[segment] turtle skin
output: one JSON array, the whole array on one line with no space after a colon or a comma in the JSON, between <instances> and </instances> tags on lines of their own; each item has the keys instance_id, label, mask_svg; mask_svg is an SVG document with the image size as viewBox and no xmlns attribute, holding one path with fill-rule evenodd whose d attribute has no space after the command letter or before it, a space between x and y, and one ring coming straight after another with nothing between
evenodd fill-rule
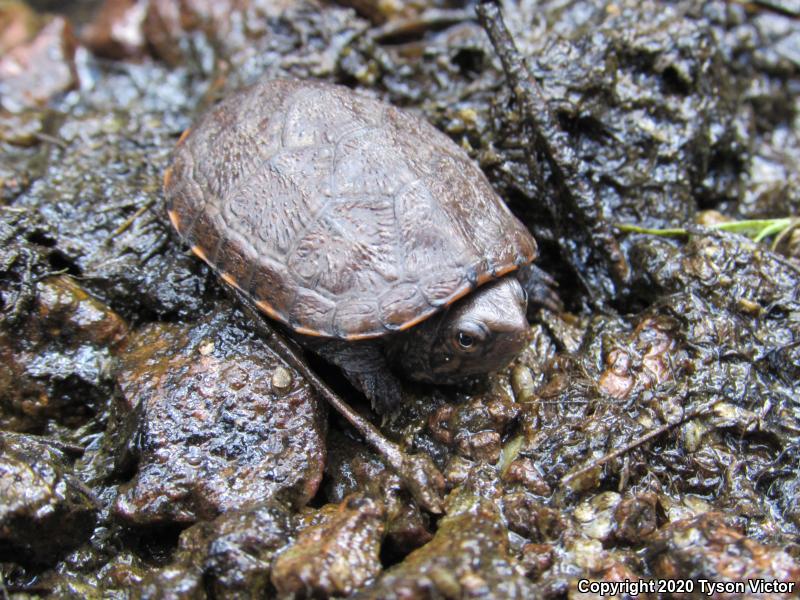
<instances>
[{"instance_id":1,"label":"turtle skin","mask_svg":"<svg viewBox=\"0 0 800 600\"><path fill-rule=\"evenodd\" d=\"M358 94L347 88L320 82L268 79L231 96L207 113L179 142L165 180L168 214L179 235L229 283L244 292L263 312L301 334L348 340L374 338L414 326L481 285L533 261L537 250L534 239L494 192L482 172L455 143L424 120L385 103Z\"/></svg>"}]
</instances>

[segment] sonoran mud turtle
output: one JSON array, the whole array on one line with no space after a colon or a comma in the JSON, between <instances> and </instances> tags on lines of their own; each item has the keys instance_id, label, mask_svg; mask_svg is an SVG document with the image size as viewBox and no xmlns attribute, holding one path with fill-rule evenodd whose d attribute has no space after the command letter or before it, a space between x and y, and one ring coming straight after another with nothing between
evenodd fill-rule
<instances>
[{"instance_id":1,"label":"sonoran mud turtle","mask_svg":"<svg viewBox=\"0 0 800 600\"><path fill-rule=\"evenodd\" d=\"M445 383L504 367L522 348L527 337L526 292L553 304L541 272L530 265L538 253L534 238L496 195L483 173L453 141L421 118L339 86L311 81L271 80L260 82L229 97L204 115L179 141L165 179L168 214L172 224L193 251L265 314L289 327L295 338L333 363L385 413L400 399L399 383L392 370L421 381Z\"/></svg>"}]
</instances>

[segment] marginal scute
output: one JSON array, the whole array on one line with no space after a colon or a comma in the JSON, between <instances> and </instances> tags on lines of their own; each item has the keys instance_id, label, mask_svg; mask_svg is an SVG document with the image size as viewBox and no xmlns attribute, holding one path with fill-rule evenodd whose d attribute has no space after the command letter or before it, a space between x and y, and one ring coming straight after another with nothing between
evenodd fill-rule
<instances>
[{"instance_id":1,"label":"marginal scute","mask_svg":"<svg viewBox=\"0 0 800 600\"><path fill-rule=\"evenodd\" d=\"M181 221L177 213L173 210L167 210L168 217L173 227L177 231L181 231Z\"/></svg>"},{"instance_id":2,"label":"marginal scute","mask_svg":"<svg viewBox=\"0 0 800 600\"><path fill-rule=\"evenodd\" d=\"M464 291L470 289L471 285L466 277L466 273L459 270L454 269L448 272L433 273L424 278L420 283L420 290L427 303L434 306L442 306L451 302L457 297L461 297Z\"/></svg>"},{"instance_id":3,"label":"marginal scute","mask_svg":"<svg viewBox=\"0 0 800 600\"><path fill-rule=\"evenodd\" d=\"M509 264L503 264L500 268L495 269L494 273L494 277L497 278L501 277L517 269L519 267L514 263Z\"/></svg>"},{"instance_id":4,"label":"marginal scute","mask_svg":"<svg viewBox=\"0 0 800 600\"><path fill-rule=\"evenodd\" d=\"M411 326L493 278L535 259L536 241L497 196L476 164L448 137L418 117L339 86L309 81L274 80L261 82L222 101L181 137L164 180L170 221L194 251L242 289L264 312L303 333L347 339L376 337Z\"/></svg>"},{"instance_id":5,"label":"marginal scute","mask_svg":"<svg viewBox=\"0 0 800 600\"><path fill-rule=\"evenodd\" d=\"M191 247L191 251L198 257L205 262L209 263L209 260L204 249L196 245Z\"/></svg>"},{"instance_id":6,"label":"marginal scute","mask_svg":"<svg viewBox=\"0 0 800 600\"><path fill-rule=\"evenodd\" d=\"M172 166L168 168L169 176L165 174L164 187L166 198L166 207L170 220L178 233L187 241L195 222L202 212L205 204L203 191L192 178L183 175L190 171L190 166L186 163L191 161L191 156L184 155L175 157Z\"/></svg>"},{"instance_id":7,"label":"marginal scute","mask_svg":"<svg viewBox=\"0 0 800 600\"><path fill-rule=\"evenodd\" d=\"M241 287L238 282L236 278L231 274L227 272L220 272L219 277L227 284L233 287L241 289Z\"/></svg>"},{"instance_id":8,"label":"marginal scute","mask_svg":"<svg viewBox=\"0 0 800 600\"><path fill-rule=\"evenodd\" d=\"M296 288L291 285L291 279L283 266L274 261L260 260L252 271L249 288L249 294L257 302L265 302L276 316L272 317L287 323L288 309L294 300ZM269 311L262 308L265 312Z\"/></svg>"},{"instance_id":9,"label":"marginal scute","mask_svg":"<svg viewBox=\"0 0 800 600\"><path fill-rule=\"evenodd\" d=\"M189 243L202 249L204 253L214 267L219 267L225 270L224 265L218 265L214 260L213 254L221 238L218 234L218 230L215 221L216 214L208 212L200 212L198 216L195 220L191 229L182 233Z\"/></svg>"},{"instance_id":10,"label":"marginal scute","mask_svg":"<svg viewBox=\"0 0 800 600\"><path fill-rule=\"evenodd\" d=\"M170 184L170 180L172 175L172 169L173 168L169 167L165 170L163 178L163 184L164 188L169 188Z\"/></svg>"},{"instance_id":11,"label":"marginal scute","mask_svg":"<svg viewBox=\"0 0 800 600\"><path fill-rule=\"evenodd\" d=\"M270 304L263 300L255 301L257 308L271 318L278 320L283 320L282 315L279 315L275 310Z\"/></svg>"},{"instance_id":12,"label":"marginal scute","mask_svg":"<svg viewBox=\"0 0 800 600\"><path fill-rule=\"evenodd\" d=\"M354 301L340 304L337 306L334 324L335 329L339 331L345 331L349 337L357 339L357 338L370 335L375 334L376 312L374 301L370 302L368 298L363 301Z\"/></svg>"},{"instance_id":13,"label":"marginal scute","mask_svg":"<svg viewBox=\"0 0 800 600\"><path fill-rule=\"evenodd\" d=\"M181 145L185 140L191 132L191 128L186 128L181 134L177 142L177 145Z\"/></svg>"},{"instance_id":14,"label":"marginal scute","mask_svg":"<svg viewBox=\"0 0 800 600\"><path fill-rule=\"evenodd\" d=\"M237 287L248 286L247 276L251 272L251 268L247 250L234 238L228 238L223 240L218 249L215 258L216 262L223 270L223 274L227 274L231 278L237 282Z\"/></svg>"},{"instance_id":15,"label":"marginal scute","mask_svg":"<svg viewBox=\"0 0 800 600\"><path fill-rule=\"evenodd\" d=\"M518 267L533 261L537 255L538 250L535 240L524 227L521 225L508 233L509 237L512 241L508 246L509 257L513 256L513 261Z\"/></svg>"},{"instance_id":16,"label":"marginal scute","mask_svg":"<svg viewBox=\"0 0 800 600\"><path fill-rule=\"evenodd\" d=\"M381 321L388 330L398 329L417 318L421 312L420 307L426 305L426 300L422 295L416 283L407 283L394 286L378 299L378 308Z\"/></svg>"},{"instance_id":17,"label":"marginal scute","mask_svg":"<svg viewBox=\"0 0 800 600\"><path fill-rule=\"evenodd\" d=\"M336 309L336 304L314 291L306 288L299 288L295 297L289 313L289 320L299 325L315 331L328 331L332 329L334 313Z\"/></svg>"}]
</instances>

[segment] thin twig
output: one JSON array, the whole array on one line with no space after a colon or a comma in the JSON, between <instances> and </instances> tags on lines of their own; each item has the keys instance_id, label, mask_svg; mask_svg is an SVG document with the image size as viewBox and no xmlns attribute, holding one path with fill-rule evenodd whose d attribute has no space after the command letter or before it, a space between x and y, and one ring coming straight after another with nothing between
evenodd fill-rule
<instances>
[{"instance_id":1,"label":"thin twig","mask_svg":"<svg viewBox=\"0 0 800 600\"><path fill-rule=\"evenodd\" d=\"M124 232L155 203L155 199L151 198L146 202L131 216L111 233L105 241L106 243L110 243L115 238Z\"/></svg>"},{"instance_id":2,"label":"thin twig","mask_svg":"<svg viewBox=\"0 0 800 600\"><path fill-rule=\"evenodd\" d=\"M53 144L65 150L68 146L67 142L57 137L42 132L38 132L34 134L35 138L41 141Z\"/></svg>"},{"instance_id":3,"label":"thin twig","mask_svg":"<svg viewBox=\"0 0 800 600\"><path fill-rule=\"evenodd\" d=\"M536 154L546 158L552 174L552 183L556 186L558 198L563 199L570 209L560 205L545 195L542 200L565 240L573 240L576 230L567 217L568 213L574 212L585 227L586 240L579 240L580 244L586 243L603 257L608 272L617 284L626 284L630 277L630 268L609 224L603 217L600 210L601 204L585 178L580 175L577 166L578 159L571 147L567 134L561 129L537 81L532 77L505 24L499 7L493 2L481 2L476 9L480 23L487 33L494 48L500 59L510 87L526 121L533 128L535 152L529 152L528 168L534 179L541 179L541 168L536 162ZM562 250L569 258L590 297L596 301L595 292L585 279L580 266L583 261L562 243ZM606 288L605 295L610 294L612 290Z\"/></svg>"},{"instance_id":4,"label":"thin twig","mask_svg":"<svg viewBox=\"0 0 800 600\"><path fill-rule=\"evenodd\" d=\"M634 449L685 423L688 421L703 415L708 414L709 410L713 405L718 403L718 400L712 400L684 413L680 419L666 423L650 431L619 448L618 448L598 459L592 461L587 465L575 471L570 472L561 479L561 485L566 486L573 480L582 476L591 471L596 469L617 458L628 453Z\"/></svg>"},{"instance_id":5,"label":"thin twig","mask_svg":"<svg viewBox=\"0 0 800 600\"><path fill-rule=\"evenodd\" d=\"M462 9L429 9L418 15L408 18L392 19L368 31L370 38L379 43L386 40L403 36L422 36L425 32L468 21L474 18L470 11Z\"/></svg>"}]
</instances>

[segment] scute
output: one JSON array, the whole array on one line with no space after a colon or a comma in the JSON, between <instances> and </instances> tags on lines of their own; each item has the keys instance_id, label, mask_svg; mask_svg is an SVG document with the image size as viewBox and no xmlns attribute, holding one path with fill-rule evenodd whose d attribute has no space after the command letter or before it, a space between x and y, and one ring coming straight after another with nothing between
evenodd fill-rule
<instances>
[{"instance_id":1,"label":"scute","mask_svg":"<svg viewBox=\"0 0 800 600\"><path fill-rule=\"evenodd\" d=\"M303 333L347 339L372 338L414 325L497 275L532 261L536 255L536 242L494 192L482 172L455 143L424 120L343 87L319 82L266 80L231 96L206 114L177 145L165 184L167 207L174 226L195 252L249 295L264 312Z\"/></svg>"},{"instance_id":2,"label":"scute","mask_svg":"<svg viewBox=\"0 0 800 600\"><path fill-rule=\"evenodd\" d=\"M407 324L413 322L419 315L418 307L427 303L420 291L418 284L414 283L404 283L393 286L378 299L378 307L380 319L387 330L400 329Z\"/></svg>"},{"instance_id":3,"label":"scute","mask_svg":"<svg viewBox=\"0 0 800 600\"><path fill-rule=\"evenodd\" d=\"M362 300L352 300L341 303L337 306L334 327L336 331L343 332L341 336L350 339L356 339L373 330L376 319L376 307L374 302L369 299Z\"/></svg>"}]
</instances>

